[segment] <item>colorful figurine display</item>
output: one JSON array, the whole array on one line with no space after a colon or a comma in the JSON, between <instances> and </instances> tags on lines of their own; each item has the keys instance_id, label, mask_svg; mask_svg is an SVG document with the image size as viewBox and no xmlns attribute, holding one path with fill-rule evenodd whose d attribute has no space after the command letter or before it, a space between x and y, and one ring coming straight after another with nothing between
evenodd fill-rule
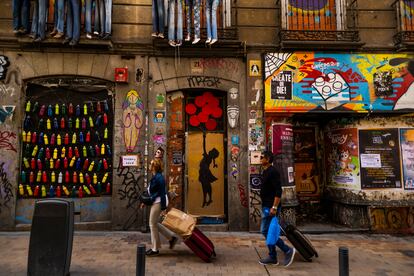
<instances>
[{"instance_id":1,"label":"colorful figurine display","mask_svg":"<svg viewBox=\"0 0 414 276\"><path fill-rule=\"evenodd\" d=\"M111 183L112 175L111 139L108 123L113 115L106 100L96 102L68 103L47 103L37 102L32 100L26 101L23 128L21 135L23 144L21 171L17 194L21 197L33 197L37 198L52 197L85 197L107 195L112 193Z\"/></svg>"}]
</instances>

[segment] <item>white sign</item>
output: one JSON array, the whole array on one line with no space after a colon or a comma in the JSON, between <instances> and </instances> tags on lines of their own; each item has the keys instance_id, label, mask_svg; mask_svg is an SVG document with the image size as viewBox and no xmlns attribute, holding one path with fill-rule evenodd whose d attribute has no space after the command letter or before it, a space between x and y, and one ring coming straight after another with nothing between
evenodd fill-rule
<instances>
[{"instance_id":1,"label":"white sign","mask_svg":"<svg viewBox=\"0 0 414 276\"><path fill-rule=\"evenodd\" d=\"M360 157L361 167L364 168L381 168L381 158L380 154L361 154Z\"/></svg>"},{"instance_id":2,"label":"white sign","mask_svg":"<svg viewBox=\"0 0 414 276\"><path fill-rule=\"evenodd\" d=\"M138 156L139 155L123 155L122 157L121 155L122 161L122 167L137 167L139 163Z\"/></svg>"}]
</instances>

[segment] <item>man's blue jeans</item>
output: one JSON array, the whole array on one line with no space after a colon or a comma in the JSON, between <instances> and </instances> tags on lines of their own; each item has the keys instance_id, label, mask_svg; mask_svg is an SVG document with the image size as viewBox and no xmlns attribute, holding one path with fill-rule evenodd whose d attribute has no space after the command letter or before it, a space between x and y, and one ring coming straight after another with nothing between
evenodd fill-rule
<instances>
[{"instance_id":1,"label":"man's blue jeans","mask_svg":"<svg viewBox=\"0 0 414 276\"><path fill-rule=\"evenodd\" d=\"M191 21L193 15L194 17L194 25L195 37L200 38L200 0L186 0L186 14L187 30L187 34L191 36Z\"/></svg>"},{"instance_id":2,"label":"man's blue jeans","mask_svg":"<svg viewBox=\"0 0 414 276\"><path fill-rule=\"evenodd\" d=\"M261 231L261 232L267 240L267 238L269 229L269 227L273 218L273 216L270 216L270 208L266 207L263 207L262 210ZM270 244L267 245L269 250L269 256L276 259L277 255L276 250L276 246L280 248L284 253L288 252L290 248L285 244L283 240L279 237L277 240L275 245Z\"/></svg>"},{"instance_id":3,"label":"man's blue jeans","mask_svg":"<svg viewBox=\"0 0 414 276\"><path fill-rule=\"evenodd\" d=\"M80 37L80 5L79 0L68 0L67 3L67 22L66 37L75 41L79 41Z\"/></svg>"},{"instance_id":4,"label":"man's blue jeans","mask_svg":"<svg viewBox=\"0 0 414 276\"><path fill-rule=\"evenodd\" d=\"M162 0L152 0L152 16L153 32L155 33L159 33L163 34L164 32L164 1Z\"/></svg>"},{"instance_id":5,"label":"man's blue jeans","mask_svg":"<svg viewBox=\"0 0 414 276\"><path fill-rule=\"evenodd\" d=\"M30 0L13 0L12 4L13 8L13 29L16 30L22 28L27 32L29 31L29 27L30 7Z\"/></svg>"},{"instance_id":6,"label":"man's blue jeans","mask_svg":"<svg viewBox=\"0 0 414 276\"><path fill-rule=\"evenodd\" d=\"M207 38L212 39L218 39L217 34L217 8L220 2L220 0L206 0L206 8L207 34Z\"/></svg>"},{"instance_id":7,"label":"man's blue jeans","mask_svg":"<svg viewBox=\"0 0 414 276\"><path fill-rule=\"evenodd\" d=\"M183 38L183 27L182 6L182 0L170 0L169 3L169 14L168 35L168 39L171 40L182 40ZM175 5L177 1L177 33L175 33Z\"/></svg>"}]
</instances>

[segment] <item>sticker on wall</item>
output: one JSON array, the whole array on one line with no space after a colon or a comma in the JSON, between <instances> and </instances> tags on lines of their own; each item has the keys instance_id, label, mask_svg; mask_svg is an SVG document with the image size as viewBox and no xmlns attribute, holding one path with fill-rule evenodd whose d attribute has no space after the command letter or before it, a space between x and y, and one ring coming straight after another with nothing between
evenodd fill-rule
<instances>
[{"instance_id":1,"label":"sticker on wall","mask_svg":"<svg viewBox=\"0 0 414 276\"><path fill-rule=\"evenodd\" d=\"M231 137L231 141L232 145L239 145L239 136L237 135L232 135Z\"/></svg>"},{"instance_id":2,"label":"sticker on wall","mask_svg":"<svg viewBox=\"0 0 414 276\"><path fill-rule=\"evenodd\" d=\"M126 98L122 104L123 112L123 133L125 146L127 152L133 152L138 142L140 131L144 122L143 113L144 106L142 101L137 91L132 89L127 94Z\"/></svg>"},{"instance_id":3,"label":"sticker on wall","mask_svg":"<svg viewBox=\"0 0 414 276\"><path fill-rule=\"evenodd\" d=\"M122 155L121 157L122 163L121 161L122 167L138 167L139 165L139 160L138 155Z\"/></svg>"},{"instance_id":4,"label":"sticker on wall","mask_svg":"<svg viewBox=\"0 0 414 276\"><path fill-rule=\"evenodd\" d=\"M273 77L271 81L271 99L278 99L291 100L292 98L292 72L290 71L281 71L278 75Z\"/></svg>"},{"instance_id":5,"label":"sticker on wall","mask_svg":"<svg viewBox=\"0 0 414 276\"><path fill-rule=\"evenodd\" d=\"M239 95L238 89L234 87L233 87L229 89L229 93L230 99L235 100L238 98L238 93Z\"/></svg>"},{"instance_id":6,"label":"sticker on wall","mask_svg":"<svg viewBox=\"0 0 414 276\"><path fill-rule=\"evenodd\" d=\"M166 137L162 135L154 135L153 138L153 142L159 145L165 145L166 143Z\"/></svg>"},{"instance_id":7,"label":"sticker on wall","mask_svg":"<svg viewBox=\"0 0 414 276\"><path fill-rule=\"evenodd\" d=\"M231 149L231 159L233 162L237 162L239 154L240 148L237 146L232 146Z\"/></svg>"},{"instance_id":8,"label":"sticker on wall","mask_svg":"<svg viewBox=\"0 0 414 276\"><path fill-rule=\"evenodd\" d=\"M159 93L158 95L157 93L156 100L156 106L159 108L163 108L165 103L165 95L161 93Z\"/></svg>"},{"instance_id":9,"label":"sticker on wall","mask_svg":"<svg viewBox=\"0 0 414 276\"><path fill-rule=\"evenodd\" d=\"M174 151L172 154L172 161L173 165L177 166L181 166L183 162L183 156L181 151Z\"/></svg>"},{"instance_id":10,"label":"sticker on wall","mask_svg":"<svg viewBox=\"0 0 414 276\"><path fill-rule=\"evenodd\" d=\"M374 73L373 78L374 76L374 85L375 95L380 97L383 96L389 96L391 95L393 91L392 81L392 74L389 70L385 72L378 72Z\"/></svg>"},{"instance_id":11,"label":"sticker on wall","mask_svg":"<svg viewBox=\"0 0 414 276\"><path fill-rule=\"evenodd\" d=\"M259 60L250 60L249 63L249 76L252 77L260 77L261 75L261 61Z\"/></svg>"},{"instance_id":12,"label":"sticker on wall","mask_svg":"<svg viewBox=\"0 0 414 276\"><path fill-rule=\"evenodd\" d=\"M260 190L261 188L263 179L261 174L250 174L250 189L253 190Z\"/></svg>"},{"instance_id":13,"label":"sticker on wall","mask_svg":"<svg viewBox=\"0 0 414 276\"><path fill-rule=\"evenodd\" d=\"M6 78L7 71L8 67L10 64L7 57L3 55L0 55L0 80L2 80Z\"/></svg>"},{"instance_id":14,"label":"sticker on wall","mask_svg":"<svg viewBox=\"0 0 414 276\"><path fill-rule=\"evenodd\" d=\"M237 126L239 118L239 107L235 105L233 106L229 105L227 108L228 121L231 128L235 128Z\"/></svg>"},{"instance_id":15,"label":"sticker on wall","mask_svg":"<svg viewBox=\"0 0 414 276\"><path fill-rule=\"evenodd\" d=\"M239 172L238 169L237 164L233 163L231 166L232 170L231 173L232 177L236 180L238 176Z\"/></svg>"},{"instance_id":16,"label":"sticker on wall","mask_svg":"<svg viewBox=\"0 0 414 276\"><path fill-rule=\"evenodd\" d=\"M259 165L262 163L260 162L261 156L261 152L259 151L251 151L250 154L250 163L254 165Z\"/></svg>"},{"instance_id":17,"label":"sticker on wall","mask_svg":"<svg viewBox=\"0 0 414 276\"><path fill-rule=\"evenodd\" d=\"M165 120L166 112L164 111L154 111L154 123L165 123L166 118Z\"/></svg>"}]
</instances>

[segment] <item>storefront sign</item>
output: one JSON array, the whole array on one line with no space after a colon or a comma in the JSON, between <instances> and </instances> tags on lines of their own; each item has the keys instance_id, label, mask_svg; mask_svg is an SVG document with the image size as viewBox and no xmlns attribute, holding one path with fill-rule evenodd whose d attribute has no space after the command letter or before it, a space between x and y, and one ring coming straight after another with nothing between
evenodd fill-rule
<instances>
[{"instance_id":1,"label":"storefront sign","mask_svg":"<svg viewBox=\"0 0 414 276\"><path fill-rule=\"evenodd\" d=\"M123 155L121 156L122 162L122 167L138 167L139 163L138 155Z\"/></svg>"},{"instance_id":2,"label":"storefront sign","mask_svg":"<svg viewBox=\"0 0 414 276\"><path fill-rule=\"evenodd\" d=\"M292 98L292 72L290 71L282 71L277 75L272 78L271 83L271 99L276 99L291 100Z\"/></svg>"},{"instance_id":3,"label":"storefront sign","mask_svg":"<svg viewBox=\"0 0 414 276\"><path fill-rule=\"evenodd\" d=\"M325 135L326 151L325 158L327 177L327 184L330 186L356 189L360 189L359 167L358 150L358 137L356 128L350 128L348 129L338 129L326 132Z\"/></svg>"},{"instance_id":4,"label":"storefront sign","mask_svg":"<svg viewBox=\"0 0 414 276\"><path fill-rule=\"evenodd\" d=\"M400 156L399 151L398 129L374 129L370 130L359 130L359 143L361 158L361 180L362 188L401 188ZM362 159L364 159L364 164L362 164Z\"/></svg>"},{"instance_id":5,"label":"storefront sign","mask_svg":"<svg viewBox=\"0 0 414 276\"><path fill-rule=\"evenodd\" d=\"M402 161L403 177L404 188L408 190L414 190L414 129L402 128L404 129L400 129L401 157Z\"/></svg>"}]
</instances>

